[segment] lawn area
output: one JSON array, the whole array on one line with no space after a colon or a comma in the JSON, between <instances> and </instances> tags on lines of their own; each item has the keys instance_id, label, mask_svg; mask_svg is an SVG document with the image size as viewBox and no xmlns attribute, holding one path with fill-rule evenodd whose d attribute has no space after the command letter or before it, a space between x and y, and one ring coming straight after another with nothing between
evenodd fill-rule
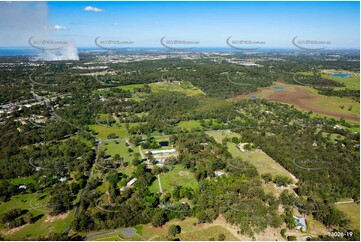
<instances>
[{"instance_id":1,"label":"lawn area","mask_svg":"<svg viewBox=\"0 0 361 242\"><path fill-rule=\"evenodd\" d=\"M192 129L193 128L200 128L202 127L199 120L191 120L187 121L180 121L177 125L177 127L186 128Z\"/></svg>"},{"instance_id":2,"label":"lawn area","mask_svg":"<svg viewBox=\"0 0 361 242\"><path fill-rule=\"evenodd\" d=\"M204 95L204 93L200 90L197 88L193 86L191 87L186 86L188 85L180 85L176 83L152 83L148 85L150 85L152 93L158 93L170 91L181 92L189 96L202 95Z\"/></svg>"},{"instance_id":3,"label":"lawn area","mask_svg":"<svg viewBox=\"0 0 361 242\"><path fill-rule=\"evenodd\" d=\"M168 222L160 228L158 227L159 228L154 227L150 224L143 225L141 231L141 235L144 239L149 240L160 240L164 239L167 235L169 226L173 224L181 226L182 233L187 231L191 231L195 229L194 223L198 223L196 218L189 218L189 217L181 221L176 219Z\"/></svg>"},{"instance_id":4,"label":"lawn area","mask_svg":"<svg viewBox=\"0 0 361 242\"><path fill-rule=\"evenodd\" d=\"M232 142L228 142L227 145L228 149L233 157L239 157L248 162L254 165L260 174L270 173L274 176L279 175L287 176L295 181L295 177L284 168L265 153L261 150L258 149L254 151L249 151L241 152L237 147L237 145ZM235 137L240 137L240 135L236 133L232 132L225 131L221 132L217 131L207 131L206 133L211 136L215 138L217 142L222 143L222 139L226 137L230 138Z\"/></svg>"},{"instance_id":5,"label":"lawn area","mask_svg":"<svg viewBox=\"0 0 361 242\"><path fill-rule=\"evenodd\" d=\"M121 241L122 239L121 240L119 236L113 236L111 237L107 237L99 239L94 240L96 241Z\"/></svg>"},{"instance_id":6,"label":"lawn area","mask_svg":"<svg viewBox=\"0 0 361 242\"><path fill-rule=\"evenodd\" d=\"M128 237L119 232L115 232L117 233L112 233L104 235L97 236L92 238L91 240L94 241L124 241L139 241L143 240L142 237L137 234L134 235L130 237Z\"/></svg>"},{"instance_id":7,"label":"lawn area","mask_svg":"<svg viewBox=\"0 0 361 242\"><path fill-rule=\"evenodd\" d=\"M144 84L130 84L132 85L118 86L117 88L127 91L134 92L135 87L136 88L140 88L144 86Z\"/></svg>"},{"instance_id":8,"label":"lawn area","mask_svg":"<svg viewBox=\"0 0 361 242\"><path fill-rule=\"evenodd\" d=\"M9 182L14 185L20 185L25 184L25 185L29 184L34 183L34 181L33 177L20 177L18 178L10 179Z\"/></svg>"},{"instance_id":9,"label":"lawn area","mask_svg":"<svg viewBox=\"0 0 361 242\"><path fill-rule=\"evenodd\" d=\"M258 149L254 151L249 151L241 152L236 146L236 144L228 142L227 146L228 146L229 151L231 152L234 157L240 157L244 160L255 166L260 174L271 173L273 177L274 176L279 175L285 176L290 178L295 182L296 182L295 177L282 166L274 160L261 150Z\"/></svg>"},{"instance_id":10,"label":"lawn area","mask_svg":"<svg viewBox=\"0 0 361 242\"><path fill-rule=\"evenodd\" d=\"M158 179L156 179L151 185L149 188L150 192L153 193L159 193L160 191L158 181Z\"/></svg>"},{"instance_id":11,"label":"lawn area","mask_svg":"<svg viewBox=\"0 0 361 242\"><path fill-rule=\"evenodd\" d=\"M189 187L194 189L198 189L198 184L195 178L193 173L183 168L182 169L182 165L177 165L174 170L170 171L166 173L161 173L160 175L163 193L170 192L172 191L174 187L178 185L181 186ZM159 192L158 183L158 179L156 179L152 184L150 187L150 191L153 192ZM183 173L179 173L183 171Z\"/></svg>"},{"instance_id":12,"label":"lawn area","mask_svg":"<svg viewBox=\"0 0 361 242\"><path fill-rule=\"evenodd\" d=\"M341 90L346 88L349 89L359 90L360 88L360 77L356 75L352 74L351 74L349 78L345 78L341 77L332 76L329 74L321 74L322 78L329 79L336 81L345 85L347 87L338 87L334 89L339 90Z\"/></svg>"},{"instance_id":13,"label":"lawn area","mask_svg":"<svg viewBox=\"0 0 361 242\"><path fill-rule=\"evenodd\" d=\"M211 227L194 231L183 233L182 233L176 237L179 237L181 241L182 240L193 241L199 240L204 241L208 241L212 238L217 241L220 234L224 234L225 236L225 240L228 241L239 241L239 239L235 237L227 230L221 226L217 225Z\"/></svg>"},{"instance_id":14,"label":"lawn area","mask_svg":"<svg viewBox=\"0 0 361 242\"><path fill-rule=\"evenodd\" d=\"M106 148L105 152L107 155L114 156L115 154L119 154L121 158L122 156L126 162L130 162L132 161L132 157L131 152L130 154L128 150L129 148L130 147L126 146L126 141L120 140L119 142L118 140L118 145L115 141L107 142L103 142L101 145L101 147L105 147Z\"/></svg>"},{"instance_id":15,"label":"lawn area","mask_svg":"<svg viewBox=\"0 0 361 242\"><path fill-rule=\"evenodd\" d=\"M170 225L179 225L181 228L181 233L175 236L175 238L179 238L180 240L197 241L207 241L211 238L218 239L219 234L225 234L225 240L235 240L239 241L239 239L234 236L225 228L221 225L227 226L227 225L223 219L221 224L219 221L214 224L207 223L201 224L197 224L197 218L187 218L181 221L179 220L173 220L168 222L160 228L156 228L149 224L143 226L141 234L145 240L167 240L167 237L172 238L168 236L168 229Z\"/></svg>"},{"instance_id":16,"label":"lawn area","mask_svg":"<svg viewBox=\"0 0 361 242\"><path fill-rule=\"evenodd\" d=\"M337 140L344 140L345 138L345 137L339 134L332 133L330 136L330 139L334 142ZM326 137L330 134L326 132L322 132L322 136L325 137Z\"/></svg>"},{"instance_id":17,"label":"lawn area","mask_svg":"<svg viewBox=\"0 0 361 242\"><path fill-rule=\"evenodd\" d=\"M30 209L29 202L32 201L36 201L35 194L19 194L21 195L12 196L10 200L0 205L0 214L6 213L8 211L12 209L18 208L23 209Z\"/></svg>"},{"instance_id":18,"label":"lawn area","mask_svg":"<svg viewBox=\"0 0 361 242\"><path fill-rule=\"evenodd\" d=\"M107 127L102 125L96 124L92 124L94 125L89 125L89 128L97 133L96 137L100 139L107 139L107 137L109 134L114 133L120 138L124 138L128 136L128 133L124 125L121 125L121 127Z\"/></svg>"},{"instance_id":19,"label":"lawn area","mask_svg":"<svg viewBox=\"0 0 361 242\"><path fill-rule=\"evenodd\" d=\"M348 89L352 89L359 90L360 88L360 79L359 75L352 74L347 71L337 71L327 70L323 70L321 74L321 77L325 79L329 79L335 81L336 81L345 85L345 87L338 87L334 88L337 90L341 90L346 88ZM332 76L330 75L334 73L345 73L350 75L350 77L346 78L342 77ZM311 72L298 72L298 74L305 75L313 75L313 73Z\"/></svg>"},{"instance_id":20,"label":"lawn area","mask_svg":"<svg viewBox=\"0 0 361 242\"><path fill-rule=\"evenodd\" d=\"M359 230L360 228L360 205L356 203L348 203L346 204L337 204L335 205L337 209L345 213L346 217L351 221L350 226L352 229Z\"/></svg>"},{"instance_id":21,"label":"lawn area","mask_svg":"<svg viewBox=\"0 0 361 242\"><path fill-rule=\"evenodd\" d=\"M57 216L49 216L48 213L35 210L31 208L30 203L35 207L37 202L39 202L42 204L46 204L49 198L47 196L43 199L38 201L35 196L35 194L24 194L15 196L9 201L1 205L0 206L0 215L12 209L17 208L28 210L35 217L39 216L39 220L32 224L27 224L20 227L15 228L8 230L4 229L0 232L6 239L11 240L22 240L25 238L29 239L33 238L34 239L39 236L43 236L48 234L51 232L57 233L61 233L65 231L70 225L73 220L74 216L74 209L67 213L61 214ZM45 210L48 208L40 208Z\"/></svg>"},{"instance_id":22,"label":"lawn area","mask_svg":"<svg viewBox=\"0 0 361 242\"><path fill-rule=\"evenodd\" d=\"M215 139L218 143L222 143L222 140L227 137L231 139L232 137L236 137L240 138L241 136L239 134L229 131L206 131L205 133L215 138Z\"/></svg>"}]
</instances>

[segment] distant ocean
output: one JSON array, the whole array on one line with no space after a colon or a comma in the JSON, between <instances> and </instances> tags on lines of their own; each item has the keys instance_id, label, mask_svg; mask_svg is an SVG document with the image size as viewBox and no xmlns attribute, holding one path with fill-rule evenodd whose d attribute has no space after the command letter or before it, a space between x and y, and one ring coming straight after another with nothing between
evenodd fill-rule
<instances>
[{"instance_id":1,"label":"distant ocean","mask_svg":"<svg viewBox=\"0 0 361 242\"><path fill-rule=\"evenodd\" d=\"M43 51L38 49L27 47L21 47L15 48L11 47L5 48L7 47L0 47L0 56L33 56L38 55L43 53ZM223 51L227 52L231 51L232 52L239 52L239 51L228 47L224 48L220 47L200 47L190 50L195 52L200 51L210 51L223 52ZM169 51L168 49L161 47L137 47L133 49L128 49L125 51ZM253 52L270 52L295 51L294 49L280 48L265 48L263 49L259 49ZM82 53L90 51L108 51L103 49L95 47L78 47L78 53ZM350 50L338 49L345 51L356 51L354 50ZM357 49L356 52L360 52Z\"/></svg>"},{"instance_id":2,"label":"distant ocean","mask_svg":"<svg viewBox=\"0 0 361 242\"><path fill-rule=\"evenodd\" d=\"M25 56L23 55L30 56L37 55L42 53L42 51L37 49L31 48L0 48L0 56Z\"/></svg>"},{"instance_id":3,"label":"distant ocean","mask_svg":"<svg viewBox=\"0 0 361 242\"><path fill-rule=\"evenodd\" d=\"M31 56L38 55L43 53L43 51L38 49L26 47L12 48L8 48L0 47L0 56ZM195 51L231 51L234 49L228 48L214 48L210 47L206 48L196 48L192 50ZM162 51L166 51L168 50L162 47L137 47L139 48L135 48L132 50L141 51L155 51L159 50ZM80 47L77 52L98 51L107 51L105 50L100 48L92 47Z\"/></svg>"}]
</instances>

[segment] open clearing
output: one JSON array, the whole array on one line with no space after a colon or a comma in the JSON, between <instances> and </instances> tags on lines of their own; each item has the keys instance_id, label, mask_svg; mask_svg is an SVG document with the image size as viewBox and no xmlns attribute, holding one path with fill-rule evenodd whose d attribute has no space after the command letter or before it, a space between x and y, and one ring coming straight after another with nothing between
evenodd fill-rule
<instances>
[{"instance_id":1,"label":"open clearing","mask_svg":"<svg viewBox=\"0 0 361 242\"><path fill-rule=\"evenodd\" d=\"M232 228L224 219L218 218L212 223L197 224L197 218L187 218L181 221L179 220L173 220L167 223L161 227L156 228L149 224L142 226L141 233L140 231L142 237L147 240L167 240L168 233L168 229L170 225L177 225L181 226L181 233L175 236L174 238L179 238L182 242L182 240L193 241L197 240L206 241L213 237L217 241L219 234L224 234L227 240L238 241L243 238L245 240L250 240L250 238L244 238L238 235L235 230L232 230Z\"/></svg>"},{"instance_id":2,"label":"open clearing","mask_svg":"<svg viewBox=\"0 0 361 242\"><path fill-rule=\"evenodd\" d=\"M97 133L96 137L100 139L101 139L105 140L109 134L115 133L119 138L123 138L127 137L128 133L126 129L123 125L119 127L107 127L102 125L96 124L92 125L89 125L89 128Z\"/></svg>"},{"instance_id":3,"label":"open clearing","mask_svg":"<svg viewBox=\"0 0 361 242\"><path fill-rule=\"evenodd\" d=\"M242 152L238 149L234 143L230 143L229 142L228 147L233 146L233 149L230 149L230 151L234 157L239 157L255 166L260 174L271 173L273 177L274 176L279 175L285 176L291 178L295 183L296 181L295 177L282 166L270 157L264 152L263 151L258 149L254 151L248 151Z\"/></svg>"},{"instance_id":4,"label":"open clearing","mask_svg":"<svg viewBox=\"0 0 361 242\"><path fill-rule=\"evenodd\" d=\"M116 87L125 91L135 92L134 91L134 89L137 88L141 88L145 85L143 84L133 84L129 85L121 86Z\"/></svg>"},{"instance_id":5,"label":"open clearing","mask_svg":"<svg viewBox=\"0 0 361 242\"><path fill-rule=\"evenodd\" d=\"M275 90L270 87L263 88L253 93L245 95L241 95L229 100L236 101L244 99L248 99L252 96L254 96L272 101L293 105L299 109L307 112L311 111L318 114L330 117L338 118L343 118L350 121L359 122L360 114L360 104L350 98L344 98L319 95L315 89L309 87L294 85L277 82L273 85L283 86L285 90ZM347 110L352 107L351 111Z\"/></svg>"},{"instance_id":6,"label":"open clearing","mask_svg":"<svg viewBox=\"0 0 361 242\"><path fill-rule=\"evenodd\" d=\"M360 78L359 73L350 73L347 71L343 71L327 70L323 70L322 73L322 78L329 79L336 81L345 85L345 87L336 87L336 90L341 90L346 88L350 89L359 90L360 88ZM350 77L346 78L334 76L332 76L330 75L334 73L345 73L350 75Z\"/></svg>"},{"instance_id":7,"label":"open clearing","mask_svg":"<svg viewBox=\"0 0 361 242\"><path fill-rule=\"evenodd\" d=\"M195 178L193 173L184 169L181 165L177 165L174 169L166 173L162 173L161 172L160 177L163 193L170 192L175 188L173 187L180 186L189 187L194 189L198 189L198 184ZM150 187L150 191L153 192L159 192L158 178L156 181L155 179Z\"/></svg>"},{"instance_id":8,"label":"open clearing","mask_svg":"<svg viewBox=\"0 0 361 242\"><path fill-rule=\"evenodd\" d=\"M356 203L346 203L344 204L337 204L335 205L337 209L345 213L346 217L350 220L350 227L353 229L358 230L360 227L360 205Z\"/></svg>"},{"instance_id":9,"label":"open clearing","mask_svg":"<svg viewBox=\"0 0 361 242\"><path fill-rule=\"evenodd\" d=\"M177 92L181 92L189 96L202 95L204 95L204 93L200 90L192 85L192 86L183 85L176 83L178 82L172 83L167 83L159 82L157 83L151 83L150 86L153 94L154 93L158 93L172 91Z\"/></svg>"},{"instance_id":10,"label":"open clearing","mask_svg":"<svg viewBox=\"0 0 361 242\"><path fill-rule=\"evenodd\" d=\"M180 121L177 125L177 127L192 129L193 128L200 128L202 127L200 123L200 121L196 120L190 120L188 121Z\"/></svg>"},{"instance_id":11,"label":"open clearing","mask_svg":"<svg viewBox=\"0 0 361 242\"><path fill-rule=\"evenodd\" d=\"M3 229L0 232L8 240L23 240L24 238L31 239L35 239L39 236L43 236L48 234L51 232L58 233L62 233L70 226L72 221L74 218L74 213L75 209L64 214L61 214L57 216L49 216L48 213L41 212L30 208L29 201L36 202L35 194L26 194L24 195L19 195L14 197L8 202L0 206L1 213L5 212L11 209L17 208L24 209L28 209L30 213L32 213L34 217L38 217L39 218L35 223L31 224L27 224L18 228L9 230ZM44 204L46 203L46 199L42 199L40 203Z\"/></svg>"},{"instance_id":12,"label":"open clearing","mask_svg":"<svg viewBox=\"0 0 361 242\"><path fill-rule=\"evenodd\" d=\"M222 130L224 131L206 131L205 133L210 136L214 137L214 138L218 143L222 143L222 139L226 138L227 137L231 139L232 137L236 137L240 138L241 136L239 134L226 130Z\"/></svg>"},{"instance_id":13,"label":"open clearing","mask_svg":"<svg viewBox=\"0 0 361 242\"><path fill-rule=\"evenodd\" d=\"M234 158L239 157L255 166L259 173L262 174L266 173L270 173L274 176L277 175L281 175L286 176L290 178L295 182L298 180L289 172L285 168L275 161L265 153L263 151L258 149L253 151L249 151L241 152L237 147L237 145L229 141L227 144L228 149ZM240 137L240 135L236 133L226 131L222 132L216 131L208 131L207 134L215 138L217 142L221 143L223 138L227 137L229 138L236 137Z\"/></svg>"},{"instance_id":14,"label":"open clearing","mask_svg":"<svg viewBox=\"0 0 361 242\"><path fill-rule=\"evenodd\" d=\"M107 142L103 142L101 145L101 147L105 147L106 149L105 153L108 155L113 156L117 154L118 154L125 159L123 160L130 163L132 159L132 155L131 155L128 150L129 148L130 147L126 146L126 142L122 140L121 139L118 143L118 145L115 141Z\"/></svg>"}]
</instances>

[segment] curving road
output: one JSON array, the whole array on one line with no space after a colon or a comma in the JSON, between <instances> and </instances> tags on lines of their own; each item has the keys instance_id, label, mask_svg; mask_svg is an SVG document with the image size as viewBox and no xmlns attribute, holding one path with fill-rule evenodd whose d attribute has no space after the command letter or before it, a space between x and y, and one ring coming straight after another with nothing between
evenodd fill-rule
<instances>
[{"instance_id":1,"label":"curving road","mask_svg":"<svg viewBox=\"0 0 361 242\"><path fill-rule=\"evenodd\" d=\"M135 228L129 227L131 228L127 228L115 230L104 232L99 232L88 235L83 238L84 242L86 240L91 240L92 238L104 235L116 233L120 233L119 232L123 234L127 237L130 237L136 234L137 232Z\"/></svg>"}]
</instances>

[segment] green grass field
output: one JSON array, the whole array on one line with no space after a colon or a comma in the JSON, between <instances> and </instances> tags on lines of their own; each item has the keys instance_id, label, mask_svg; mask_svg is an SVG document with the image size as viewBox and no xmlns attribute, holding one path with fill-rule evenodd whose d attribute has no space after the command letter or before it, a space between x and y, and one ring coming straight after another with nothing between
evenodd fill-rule
<instances>
[{"instance_id":1,"label":"green grass field","mask_svg":"<svg viewBox=\"0 0 361 242\"><path fill-rule=\"evenodd\" d=\"M188 121L180 121L177 126L178 127L191 129L194 128L200 128L202 127L199 120L190 120Z\"/></svg>"},{"instance_id":2,"label":"green grass field","mask_svg":"<svg viewBox=\"0 0 361 242\"><path fill-rule=\"evenodd\" d=\"M326 96L320 94L319 95L317 90L316 90L311 87L301 86L300 88L310 91L316 96L314 97L319 97L315 100L317 100L315 104L316 104L325 109L330 109L331 107L334 111L338 111L340 113L346 113L344 114L350 113L359 115L360 113L360 103L359 103L355 101L351 98L346 97ZM347 111L349 107L353 107L351 111ZM342 110L341 106L345 106ZM345 88L340 88L343 89Z\"/></svg>"},{"instance_id":3,"label":"green grass field","mask_svg":"<svg viewBox=\"0 0 361 242\"><path fill-rule=\"evenodd\" d=\"M170 225L179 225L181 228L181 233L175 236L174 238L178 238L182 241L184 240L191 241L208 241L211 237L218 241L218 237L221 233L225 235L225 240L239 240L228 231L227 229L220 225L212 225L207 223L199 225L197 225L197 218L187 218L181 221L176 219L168 222L160 228L156 228L149 224L142 226L141 236L146 240L168 240L173 238L168 236L168 229Z\"/></svg>"},{"instance_id":4,"label":"green grass field","mask_svg":"<svg viewBox=\"0 0 361 242\"><path fill-rule=\"evenodd\" d=\"M118 236L111 236L113 237L108 237L95 240L97 241L121 241L120 237Z\"/></svg>"},{"instance_id":5,"label":"green grass field","mask_svg":"<svg viewBox=\"0 0 361 242\"><path fill-rule=\"evenodd\" d=\"M121 140L121 141L118 142L118 144L114 141L110 142L102 143L101 147L107 148L106 149L105 153L108 155L113 156L116 154L119 154L121 158L122 156L126 162L131 162L132 158L132 156L129 152L128 150L129 148L130 147L126 146L126 141Z\"/></svg>"},{"instance_id":6,"label":"green grass field","mask_svg":"<svg viewBox=\"0 0 361 242\"><path fill-rule=\"evenodd\" d=\"M359 230L360 228L360 205L356 203L350 203L346 204L337 204L335 205L337 209L343 212L350 221L350 226L352 229Z\"/></svg>"},{"instance_id":7,"label":"green grass field","mask_svg":"<svg viewBox=\"0 0 361 242\"><path fill-rule=\"evenodd\" d=\"M350 77L346 78L340 77L331 76L331 74L327 72L330 72L328 71L322 71L321 77L325 79L329 79L335 81L336 81L345 85L345 87L338 87L334 88L337 90L341 90L346 88L349 89L359 90L360 88L360 77L359 75L351 74ZM311 72L298 72L298 74L305 75L313 75L313 73ZM349 73L348 71L342 72L344 71L337 71L333 73Z\"/></svg>"},{"instance_id":8,"label":"green grass field","mask_svg":"<svg viewBox=\"0 0 361 242\"><path fill-rule=\"evenodd\" d=\"M345 85L345 87L337 87L336 90L341 90L346 88L350 89L359 90L360 88L360 77L356 75L352 75L348 78L338 77L332 76L329 74L322 74L321 76L326 79L330 79L336 81Z\"/></svg>"},{"instance_id":9,"label":"green grass field","mask_svg":"<svg viewBox=\"0 0 361 242\"><path fill-rule=\"evenodd\" d=\"M135 87L136 88L140 88L144 86L144 84L130 84L132 85L118 86L117 88L127 91L134 92Z\"/></svg>"},{"instance_id":10,"label":"green grass field","mask_svg":"<svg viewBox=\"0 0 361 242\"><path fill-rule=\"evenodd\" d=\"M254 165L260 174L270 173L274 176L277 175L281 175L289 177L292 179L294 179L291 173L290 173L284 168L265 153L262 150L241 152L234 143L228 141L227 145L228 149L233 157L239 157L248 162ZM240 137L239 133L229 132L207 131L206 133L211 136L215 138L217 142L222 143L222 139L226 137L230 138L235 137Z\"/></svg>"},{"instance_id":11,"label":"green grass field","mask_svg":"<svg viewBox=\"0 0 361 242\"><path fill-rule=\"evenodd\" d=\"M51 232L57 233L61 233L65 231L70 225L73 220L74 216L74 210L71 211L65 214L61 214L57 216L53 217L49 217L48 213L39 211L31 208L30 203L35 207L37 202L39 202L42 204L46 204L49 198L47 197L41 200L37 201L35 194L24 194L15 196L9 201L1 205L0 206L0 214L4 213L12 209L16 208L28 210L32 213L34 217L43 216L33 224L27 224L23 226L16 228L8 230L9 229L2 229L1 232L6 239L11 240L22 240L26 238L30 239L49 234ZM40 208L40 210L45 210L48 208Z\"/></svg>"},{"instance_id":12,"label":"green grass field","mask_svg":"<svg viewBox=\"0 0 361 242\"><path fill-rule=\"evenodd\" d=\"M0 205L0 214L5 213L12 209L18 208L23 209L30 209L29 201L36 201L35 194L20 194L22 195L18 195L14 196L8 201ZM38 215L42 213L40 212L36 214L34 212L34 215Z\"/></svg>"},{"instance_id":13,"label":"green grass field","mask_svg":"<svg viewBox=\"0 0 361 242\"><path fill-rule=\"evenodd\" d=\"M150 86L153 94L154 93L158 93L170 91L181 92L189 96L202 95L204 95L202 91L201 91L197 88L193 86L194 87L187 88L183 85L179 85L175 83L174 84L168 83L151 83Z\"/></svg>"},{"instance_id":14,"label":"green grass field","mask_svg":"<svg viewBox=\"0 0 361 242\"><path fill-rule=\"evenodd\" d=\"M200 241L198 240L204 241L208 241L212 238L217 241L220 234L224 234L225 236L225 240L228 241L239 241L239 239L235 237L227 230L221 226L218 225L207 228L188 232L179 234L177 237L181 240L192 241Z\"/></svg>"},{"instance_id":15,"label":"green grass field","mask_svg":"<svg viewBox=\"0 0 361 242\"><path fill-rule=\"evenodd\" d=\"M198 184L195 178L193 173L184 169L181 165L177 165L174 170L170 171L169 172L160 174L161 181L163 193L170 192L172 191L174 187L178 185L188 187L195 189L199 188L198 187ZM151 192L159 192L158 181L158 179L156 179L149 188ZM180 175L181 170L182 171L188 172L188 174Z\"/></svg>"},{"instance_id":16,"label":"green grass field","mask_svg":"<svg viewBox=\"0 0 361 242\"><path fill-rule=\"evenodd\" d=\"M232 137L236 137L240 138L241 136L239 134L229 131L206 131L205 133L215 138L215 139L218 143L222 143L222 140L227 137L231 139Z\"/></svg>"},{"instance_id":17,"label":"green grass field","mask_svg":"<svg viewBox=\"0 0 361 242\"><path fill-rule=\"evenodd\" d=\"M18 177L20 178L16 178L9 180L10 183L14 185L19 185L26 184L24 185L30 184L35 182L33 178L31 177Z\"/></svg>"},{"instance_id":18,"label":"green grass field","mask_svg":"<svg viewBox=\"0 0 361 242\"><path fill-rule=\"evenodd\" d=\"M97 133L97 138L103 139L107 139L107 136L112 133L114 133L120 138L124 138L128 136L128 133L124 125L123 125L120 127L107 127L102 125L96 124L92 125L89 125L89 128Z\"/></svg>"},{"instance_id":19,"label":"green grass field","mask_svg":"<svg viewBox=\"0 0 361 242\"><path fill-rule=\"evenodd\" d=\"M229 151L231 152L234 157L240 157L244 160L255 166L258 171L260 174L271 173L272 175L273 176L280 175L288 177L294 180L295 182L294 178L291 173L287 171L287 170L261 150L253 151L248 151L242 152L238 149L234 143L228 142L227 146L228 146Z\"/></svg>"}]
</instances>

